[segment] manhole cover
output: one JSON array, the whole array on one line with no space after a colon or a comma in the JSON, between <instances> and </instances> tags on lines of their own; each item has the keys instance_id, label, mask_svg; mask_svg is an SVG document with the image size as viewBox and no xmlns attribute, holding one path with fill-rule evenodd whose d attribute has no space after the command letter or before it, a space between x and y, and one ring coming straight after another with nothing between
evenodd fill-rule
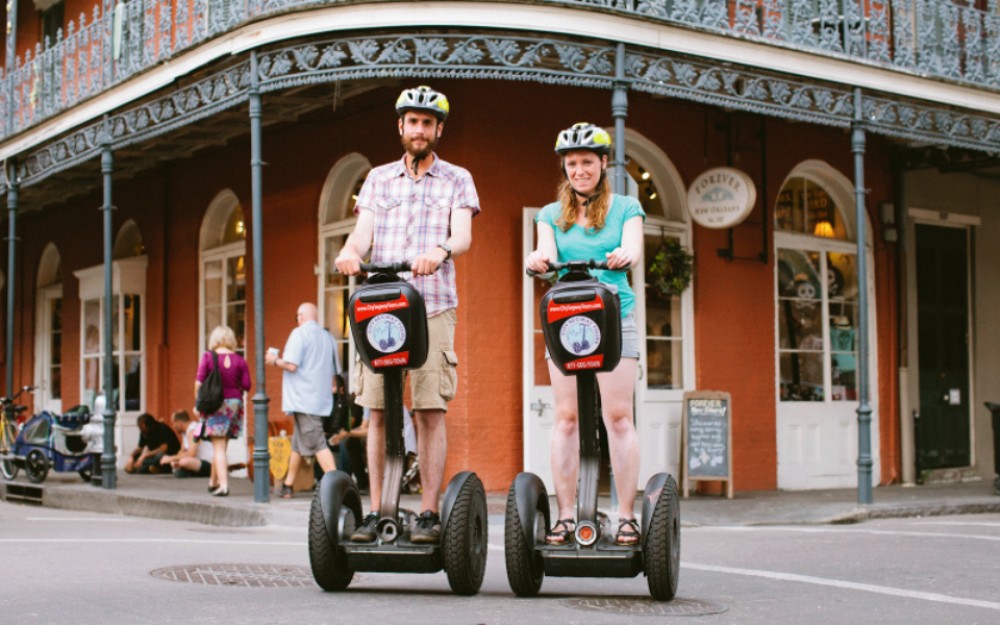
<instances>
[{"instance_id":1,"label":"manhole cover","mask_svg":"<svg viewBox=\"0 0 1000 625\"><path fill-rule=\"evenodd\" d=\"M316 587L310 568L303 566L257 564L203 564L162 568L151 571L153 577L170 581L195 583L222 586L259 587Z\"/></svg>"},{"instance_id":2,"label":"manhole cover","mask_svg":"<svg viewBox=\"0 0 1000 625\"><path fill-rule=\"evenodd\" d=\"M660 602L649 599L596 598L563 599L562 604L567 607L580 610L634 616L698 616L716 614L727 611L726 607L715 603L694 599L686 599L678 598L668 602Z\"/></svg>"}]
</instances>

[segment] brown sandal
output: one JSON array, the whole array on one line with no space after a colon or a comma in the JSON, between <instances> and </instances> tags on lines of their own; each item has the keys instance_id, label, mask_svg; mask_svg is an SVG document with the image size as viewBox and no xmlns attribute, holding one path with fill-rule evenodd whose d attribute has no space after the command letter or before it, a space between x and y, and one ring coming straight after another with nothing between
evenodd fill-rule
<instances>
[{"instance_id":1,"label":"brown sandal","mask_svg":"<svg viewBox=\"0 0 1000 625\"><path fill-rule=\"evenodd\" d=\"M546 533L545 540L548 545L565 545L572 541L575 528L575 521L570 518L558 520L551 530Z\"/></svg>"},{"instance_id":2,"label":"brown sandal","mask_svg":"<svg viewBox=\"0 0 1000 625\"><path fill-rule=\"evenodd\" d=\"M621 546L632 546L638 544L640 536L639 527L635 518L629 519L620 519L619 528L615 540L615 544Z\"/></svg>"}]
</instances>

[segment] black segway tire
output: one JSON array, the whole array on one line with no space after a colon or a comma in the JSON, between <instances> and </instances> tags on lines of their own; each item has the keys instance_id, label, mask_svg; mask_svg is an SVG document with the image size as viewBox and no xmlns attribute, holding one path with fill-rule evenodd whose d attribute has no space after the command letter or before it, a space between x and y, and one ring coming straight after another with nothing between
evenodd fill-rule
<instances>
[{"instance_id":1,"label":"black segway tire","mask_svg":"<svg viewBox=\"0 0 1000 625\"><path fill-rule=\"evenodd\" d=\"M483 484L475 474L469 474L462 484L457 496L448 513L447 524L444 530L442 549L444 560L444 566L451 589L458 595L469 596L478 594L484 580L488 548L488 524L486 498Z\"/></svg>"},{"instance_id":2,"label":"black segway tire","mask_svg":"<svg viewBox=\"0 0 1000 625\"><path fill-rule=\"evenodd\" d=\"M50 468L49 462L46 456L38 449L32 449L26 456L24 462L25 473L30 482L37 484L43 482L46 478Z\"/></svg>"},{"instance_id":3,"label":"black segway tire","mask_svg":"<svg viewBox=\"0 0 1000 625\"><path fill-rule=\"evenodd\" d=\"M544 566L541 555L527 536L534 535L540 517L544 526L546 522L547 495L539 479L537 486L541 489L530 504L534 508L528 511L529 527L527 532L522 524L518 501L518 480L514 481L509 491L505 514L505 559L508 582L513 592L520 597L531 597L537 595L542 585L544 577Z\"/></svg>"},{"instance_id":4,"label":"black segway tire","mask_svg":"<svg viewBox=\"0 0 1000 625\"><path fill-rule=\"evenodd\" d=\"M349 567L345 551L340 544L342 537L329 531L322 504L321 489L316 489L310 508L308 535L308 546L311 569L315 580L322 589L329 592L345 590L353 579L354 571ZM349 517L346 524L353 528L355 523L359 523L361 519L355 517L358 510L358 502L345 502L345 496L335 492L330 511L333 516L333 527L340 527L340 517L343 513ZM355 491L347 489L346 496L351 496Z\"/></svg>"},{"instance_id":5,"label":"black segway tire","mask_svg":"<svg viewBox=\"0 0 1000 625\"><path fill-rule=\"evenodd\" d=\"M668 476L658 497L648 527L647 534L644 538L644 570L651 596L658 601L670 601L675 597L679 578L680 546L680 527L679 502L676 483L673 477Z\"/></svg>"}]
</instances>

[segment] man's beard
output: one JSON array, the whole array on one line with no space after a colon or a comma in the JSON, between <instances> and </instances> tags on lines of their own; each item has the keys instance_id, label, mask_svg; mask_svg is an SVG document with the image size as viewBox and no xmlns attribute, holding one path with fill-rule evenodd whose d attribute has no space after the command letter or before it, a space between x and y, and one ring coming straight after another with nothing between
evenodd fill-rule
<instances>
[{"instance_id":1,"label":"man's beard","mask_svg":"<svg viewBox=\"0 0 1000 625\"><path fill-rule=\"evenodd\" d=\"M413 160L418 161L425 159L432 153L437 143L437 136L432 136L424 140L426 144L423 149L417 150L413 145L413 139L403 136L401 138L401 142L406 152L410 155Z\"/></svg>"}]
</instances>

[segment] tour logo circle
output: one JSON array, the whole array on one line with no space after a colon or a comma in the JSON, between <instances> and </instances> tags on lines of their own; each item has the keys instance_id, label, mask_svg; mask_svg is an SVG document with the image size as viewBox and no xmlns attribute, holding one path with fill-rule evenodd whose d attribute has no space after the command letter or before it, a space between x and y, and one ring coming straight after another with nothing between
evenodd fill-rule
<instances>
[{"instance_id":1,"label":"tour logo circle","mask_svg":"<svg viewBox=\"0 0 1000 625\"><path fill-rule=\"evenodd\" d=\"M390 353L400 350L406 339L406 329L403 323L396 317L390 314L381 314L374 317L368 325L366 331L366 337L370 345L382 353Z\"/></svg>"},{"instance_id":2,"label":"tour logo circle","mask_svg":"<svg viewBox=\"0 0 1000 625\"><path fill-rule=\"evenodd\" d=\"M564 349L576 356L584 356L593 353L601 343L601 333L597 324L589 318L584 316L576 316L569 319L561 328L559 334L560 341Z\"/></svg>"}]
</instances>

